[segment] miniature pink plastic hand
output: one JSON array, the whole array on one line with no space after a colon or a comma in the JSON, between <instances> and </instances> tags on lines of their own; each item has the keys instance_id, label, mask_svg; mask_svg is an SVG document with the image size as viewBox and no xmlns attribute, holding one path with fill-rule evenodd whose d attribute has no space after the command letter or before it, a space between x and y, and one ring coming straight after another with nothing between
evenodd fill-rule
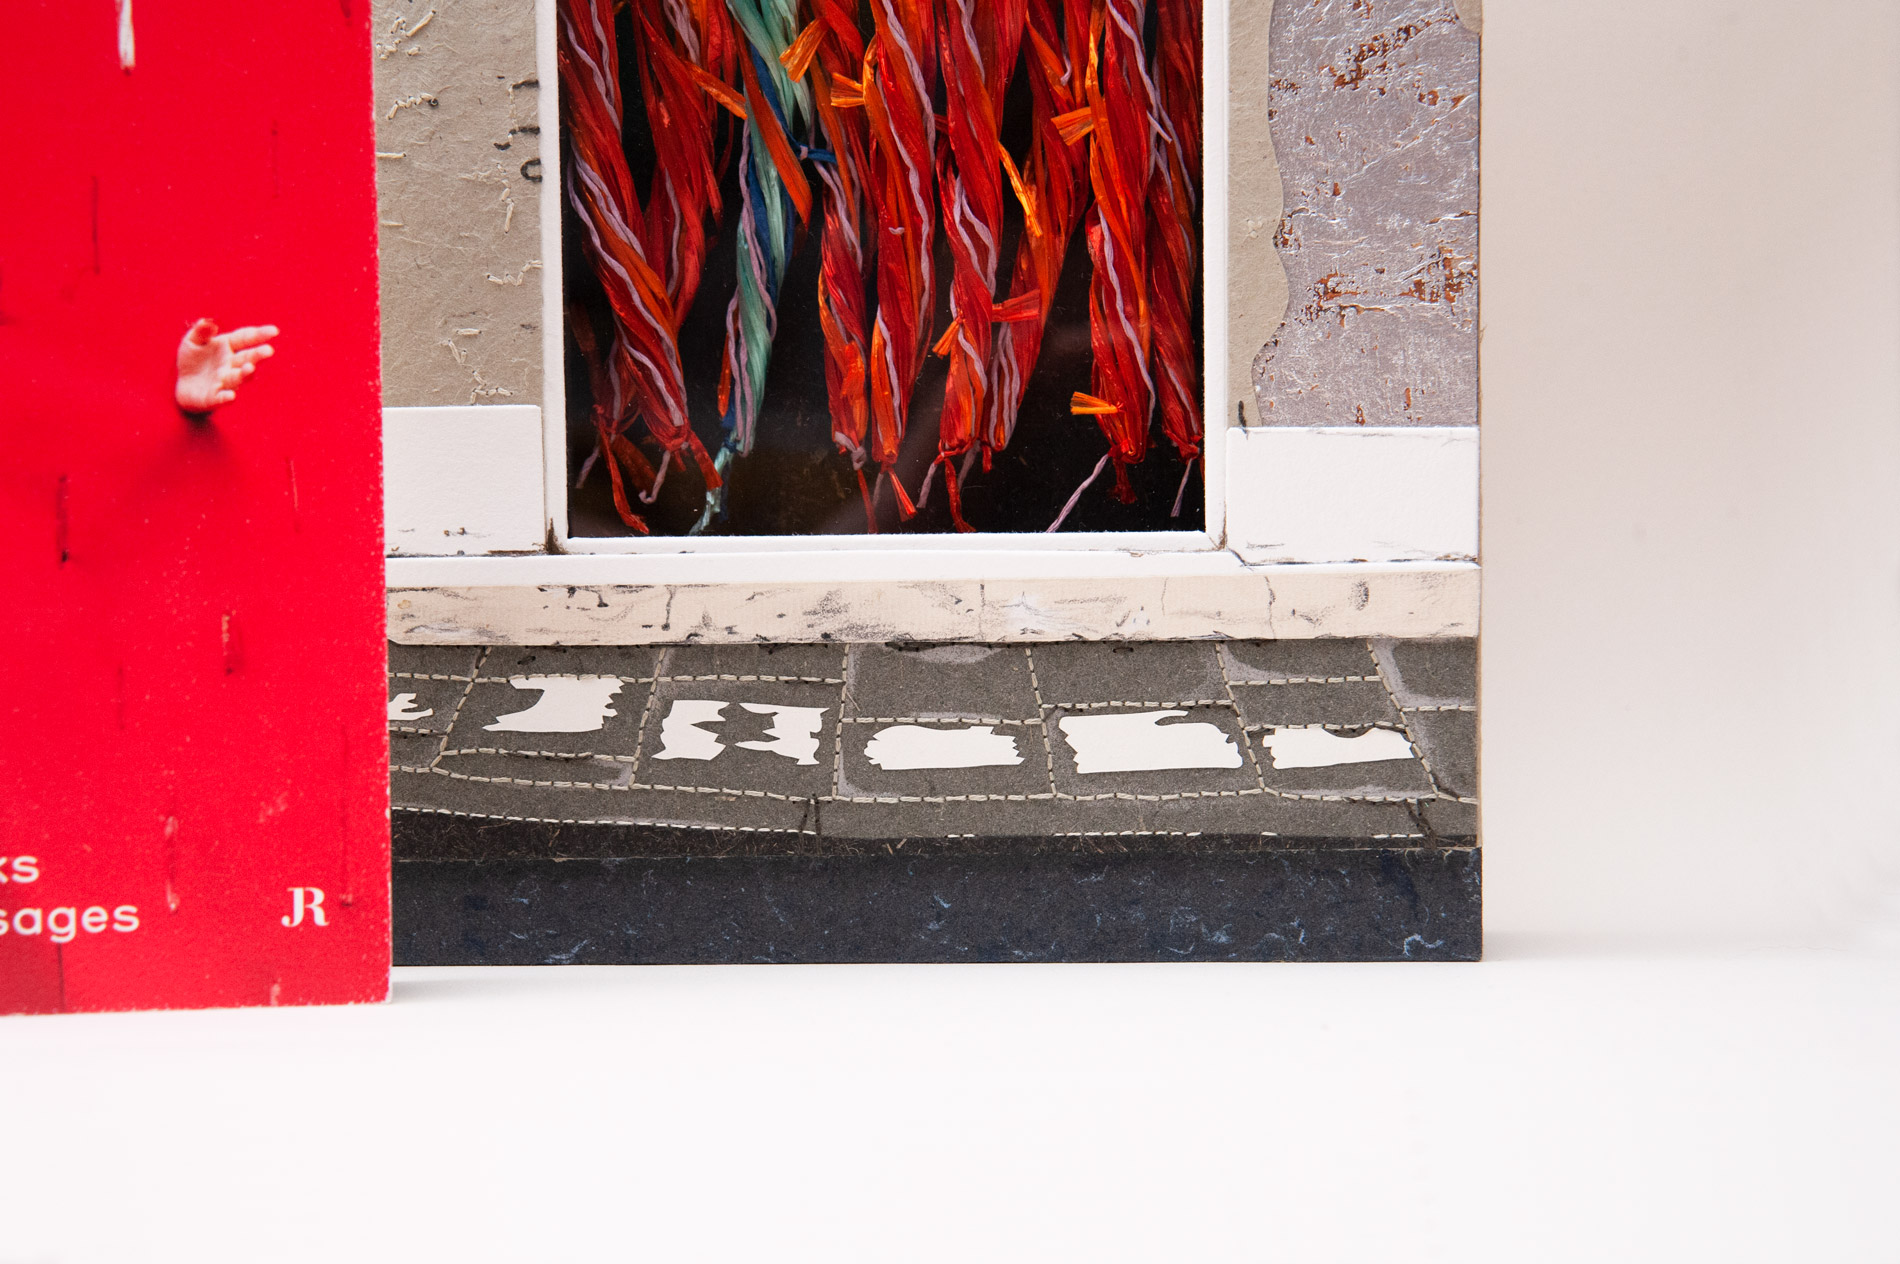
<instances>
[{"instance_id":1,"label":"miniature pink plastic hand","mask_svg":"<svg viewBox=\"0 0 1900 1264\"><path fill-rule=\"evenodd\" d=\"M221 335L215 322L207 318L199 320L190 328L179 345L177 361L178 374L175 396L179 408L188 414L205 414L236 399L236 388L254 373L258 362L274 354L268 341L280 332L274 325L246 327Z\"/></svg>"}]
</instances>

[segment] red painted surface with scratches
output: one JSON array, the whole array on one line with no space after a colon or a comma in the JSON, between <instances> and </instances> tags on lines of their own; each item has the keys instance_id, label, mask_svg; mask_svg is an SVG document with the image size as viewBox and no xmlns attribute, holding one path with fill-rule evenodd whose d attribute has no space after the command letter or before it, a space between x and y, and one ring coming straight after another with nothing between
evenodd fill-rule
<instances>
[{"instance_id":1,"label":"red painted surface with scratches","mask_svg":"<svg viewBox=\"0 0 1900 1264\"><path fill-rule=\"evenodd\" d=\"M0 15L0 73L16 148L0 193L0 593L6 601L0 672L0 1012L336 1002L383 998L390 955L373 124L368 0L138 2L134 69L121 70L114 4L12 0ZM276 353L208 423L190 423L171 402L177 342L199 315L223 325L277 324ZM324 919L289 927L294 887L322 890Z\"/></svg>"}]
</instances>

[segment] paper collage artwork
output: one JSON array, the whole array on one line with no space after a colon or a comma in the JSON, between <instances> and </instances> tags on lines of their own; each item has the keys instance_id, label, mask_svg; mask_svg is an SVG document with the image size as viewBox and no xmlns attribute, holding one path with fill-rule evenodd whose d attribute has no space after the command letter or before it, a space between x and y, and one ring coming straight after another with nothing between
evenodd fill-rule
<instances>
[{"instance_id":1,"label":"paper collage artwork","mask_svg":"<svg viewBox=\"0 0 1900 1264\"><path fill-rule=\"evenodd\" d=\"M0 351L15 458L0 497L22 569L28 650L58 669L16 680L0 793L0 1010L34 1011L378 1000L395 963L1473 959L1482 948L1477 762L1477 8L1449 0L451 0L273 8L234 46L215 8L113 5L86 19L33 0L12 21L28 61L23 120L46 139L47 171L0 210ZM226 127L198 127L207 90L248 102ZM215 217L179 172L223 172Z\"/></svg>"},{"instance_id":2,"label":"paper collage artwork","mask_svg":"<svg viewBox=\"0 0 1900 1264\"><path fill-rule=\"evenodd\" d=\"M432 165L384 164L385 296L407 314L385 334L391 442L441 445L503 424L538 425L547 477L531 486L499 464L474 479L545 527L507 536L461 508L391 530L392 699L412 694L392 728L399 961L1021 960L1473 956L1480 950L1476 754L1477 16L1450 0L1239 0L1209 8L1188 0L734 0L722 5L539 0L553 42L482 40L473 8L506 25L525 3L469 0L380 66L381 147ZM561 178L456 215L489 230L454 310L416 286L462 283L416 246L462 191L428 174L503 144ZM525 87L447 117L398 108L448 56L503 83L535 82L540 131L524 131ZM540 356L482 341L541 319ZM532 192L541 269L521 274L527 216ZM430 352L424 327L442 328L454 354Z\"/></svg>"}]
</instances>

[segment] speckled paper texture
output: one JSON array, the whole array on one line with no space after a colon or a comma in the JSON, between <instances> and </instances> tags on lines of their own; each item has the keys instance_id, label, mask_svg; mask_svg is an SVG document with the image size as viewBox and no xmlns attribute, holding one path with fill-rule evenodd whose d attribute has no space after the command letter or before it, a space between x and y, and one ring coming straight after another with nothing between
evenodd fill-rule
<instances>
[{"instance_id":1,"label":"speckled paper texture","mask_svg":"<svg viewBox=\"0 0 1900 1264\"><path fill-rule=\"evenodd\" d=\"M539 205L542 156L533 0L376 0L373 10L384 398L389 406L541 403L542 273Z\"/></svg>"}]
</instances>

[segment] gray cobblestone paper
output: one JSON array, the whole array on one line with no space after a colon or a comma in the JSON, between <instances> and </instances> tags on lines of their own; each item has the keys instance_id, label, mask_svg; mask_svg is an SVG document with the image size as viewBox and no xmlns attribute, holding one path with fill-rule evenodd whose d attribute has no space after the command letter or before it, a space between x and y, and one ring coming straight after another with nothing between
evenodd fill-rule
<instances>
[{"instance_id":1,"label":"gray cobblestone paper","mask_svg":"<svg viewBox=\"0 0 1900 1264\"><path fill-rule=\"evenodd\" d=\"M1474 642L1320 640L1273 642L931 646L871 645L529 648L396 647L390 675L393 805L401 810L545 823L615 823L778 836L793 851L824 841L958 837L1229 836L1425 841L1440 834L1425 806L1475 804ZM1170 726L1198 726L1199 749L1226 753L1222 766L1155 767L1156 752L1137 745L1125 771L1084 771L1073 727L1130 715L1162 738ZM1006 752L1002 763L969 767L888 767L871 758L871 740L901 725L956 735L981 725L985 750ZM1315 727L1346 741L1380 728L1401 736L1410 756L1316 767L1278 767L1264 737L1278 729ZM591 731L515 732L497 722L535 707L542 691L512 681L604 677L607 708Z\"/></svg>"}]
</instances>

